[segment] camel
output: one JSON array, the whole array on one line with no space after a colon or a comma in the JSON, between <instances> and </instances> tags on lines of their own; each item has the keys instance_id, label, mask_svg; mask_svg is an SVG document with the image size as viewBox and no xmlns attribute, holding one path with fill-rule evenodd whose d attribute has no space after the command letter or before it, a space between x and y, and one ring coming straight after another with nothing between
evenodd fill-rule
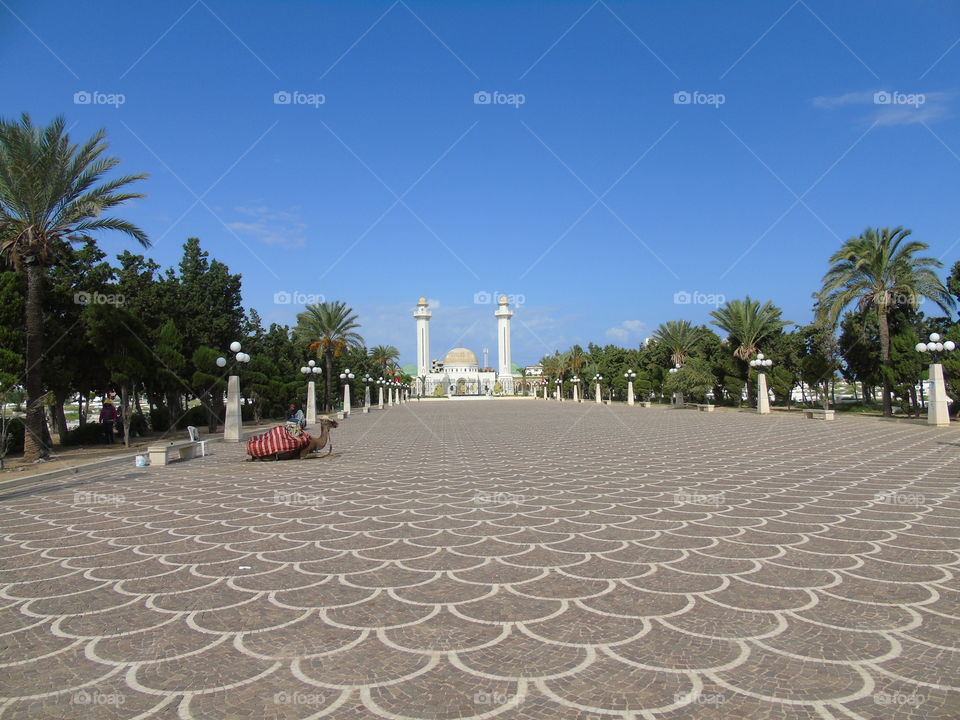
<instances>
[{"instance_id":1,"label":"camel","mask_svg":"<svg viewBox=\"0 0 960 720\"><path fill-rule=\"evenodd\" d=\"M301 448L269 456L247 459L251 461L272 461L334 457L332 453L332 441L330 437L330 430L338 427L337 421L323 416L319 421L322 430L318 437L312 437L310 441ZM323 455L319 454L329 442L329 451Z\"/></svg>"}]
</instances>

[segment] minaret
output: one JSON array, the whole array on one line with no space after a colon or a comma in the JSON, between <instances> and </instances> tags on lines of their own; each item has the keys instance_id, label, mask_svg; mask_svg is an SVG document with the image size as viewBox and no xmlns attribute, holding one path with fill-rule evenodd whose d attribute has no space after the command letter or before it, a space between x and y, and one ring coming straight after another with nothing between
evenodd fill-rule
<instances>
[{"instance_id":1,"label":"minaret","mask_svg":"<svg viewBox=\"0 0 960 720\"><path fill-rule=\"evenodd\" d=\"M418 377L426 375L431 372L430 361L429 338L429 323L432 313L428 308L428 304L425 297L421 297L418 302L414 315L416 320L417 334L417 371Z\"/></svg>"},{"instance_id":2,"label":"minaret","mask_svg":"<svg viewBox=\"0 0 960 720\"><path fill-rule=\"evenodd\" d=\"M507 297L502 295L498 301L498 307L494 314L498 321L498 342L499 364L498 380L500 381L504 393L513 395L513 383L511 355L510 321L514 313L509 309Z\"/></svg>"}]
</instances>

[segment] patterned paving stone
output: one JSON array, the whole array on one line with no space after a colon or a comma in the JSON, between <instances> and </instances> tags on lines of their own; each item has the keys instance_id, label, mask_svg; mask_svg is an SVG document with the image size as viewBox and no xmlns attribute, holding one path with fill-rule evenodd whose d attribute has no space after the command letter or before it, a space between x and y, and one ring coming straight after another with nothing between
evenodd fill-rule
<instances>
[{"instance_id":1,"label":"patterned paving stone","mask_svg":"<svg viewBox=\"0 0 960 720\"><path fill-rule=\"evenodd\" d=\"M704 413L536 401L411 403L349 419L338 428L336 459L269 464L245 464L241 445L219 445L205 458L158 468L117 467L79 474L57 487L19 489L0 497L0 719L67 718L412 720L497 717L501 720L738 720L955 719L960 717L960 447L956 431L852 418L826 423L777 414L763 418L748 412Z\"/></svg>"}]
</instances>

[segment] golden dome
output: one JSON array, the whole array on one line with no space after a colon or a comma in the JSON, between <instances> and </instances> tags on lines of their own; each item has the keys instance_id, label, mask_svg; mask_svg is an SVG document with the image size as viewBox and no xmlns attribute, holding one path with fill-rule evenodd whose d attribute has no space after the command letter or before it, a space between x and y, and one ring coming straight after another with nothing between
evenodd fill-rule
<instances>
[{"instance_id":1,"label":"golden dome","mask_svg":"<svg viewBox=\"0 0 960 720\"><path fill-rule=\"evenodd\" d=\"M499 304L507 304L508 302L506 295L502 295L499 299Z\"/></svg>"},{"instance_id":2,"label":"golden dome","mask_svg":"<svg viewBox=\"0 0 960 720\"><path fill-rule=\"evenodd\" d=\"M418 304L423 305L427 304L427 302L425 297L420 297L418 303Z\"/></svg>"},{"instance_id":3,"label":"golden dome","mask_svg":"<svg viewBox=\"0 0 960 720\"><path fill-rule=\"evenodd\" d=\"M444 367L447 368L452 366L478 368L478 362L474 353L468 349L464 348L454 348L445 355L444 362Z\"/></svg>"}]
</instances>

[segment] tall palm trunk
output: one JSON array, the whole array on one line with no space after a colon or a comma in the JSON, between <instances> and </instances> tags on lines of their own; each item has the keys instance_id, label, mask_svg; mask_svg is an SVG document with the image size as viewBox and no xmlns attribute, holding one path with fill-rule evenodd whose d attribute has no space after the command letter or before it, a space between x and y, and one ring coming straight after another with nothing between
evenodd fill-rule
<instances>
[{"instance_id":1,"label":"tall palm trunk","mask_svg":"<svg viewBox=\"0 0 960 720\"><path fill-rule=\"evenodd\" d=\"M326 376L325 379L325 410L328 411L332 409L331 400L331 395L330 391L331 387L332 365L332 351L325 351Z\"/></svg>"},{"instance_id":2,"label":"tall palm trunk","mask_svg":"<svg viewBox=\"0 0 960 720\"><path fill-rule=\"evenodd\" d=\"M42 370L43 340L43 318L44 268L36 263L31 262L26 269L27 289L25 307L25 350L27 403L24 444L24 460L31 462L49 456L49 448L43 443L45 419L44 408L41 398L43 394Z\"/></svg>"},{"instance_id":3,"label":"tall palm trunk","mask_svg":"<svg viewBox=\"0 0 960 720\"><path fill-rule=\"evenodd\" d=\"M882 384L883 406L883 415L888 416L892 415L892 410L890 380L891 369L890 350L890 341L887 309L884 307L878 310L878 318L882 365Z\"/></svg>"}]
</instances>

